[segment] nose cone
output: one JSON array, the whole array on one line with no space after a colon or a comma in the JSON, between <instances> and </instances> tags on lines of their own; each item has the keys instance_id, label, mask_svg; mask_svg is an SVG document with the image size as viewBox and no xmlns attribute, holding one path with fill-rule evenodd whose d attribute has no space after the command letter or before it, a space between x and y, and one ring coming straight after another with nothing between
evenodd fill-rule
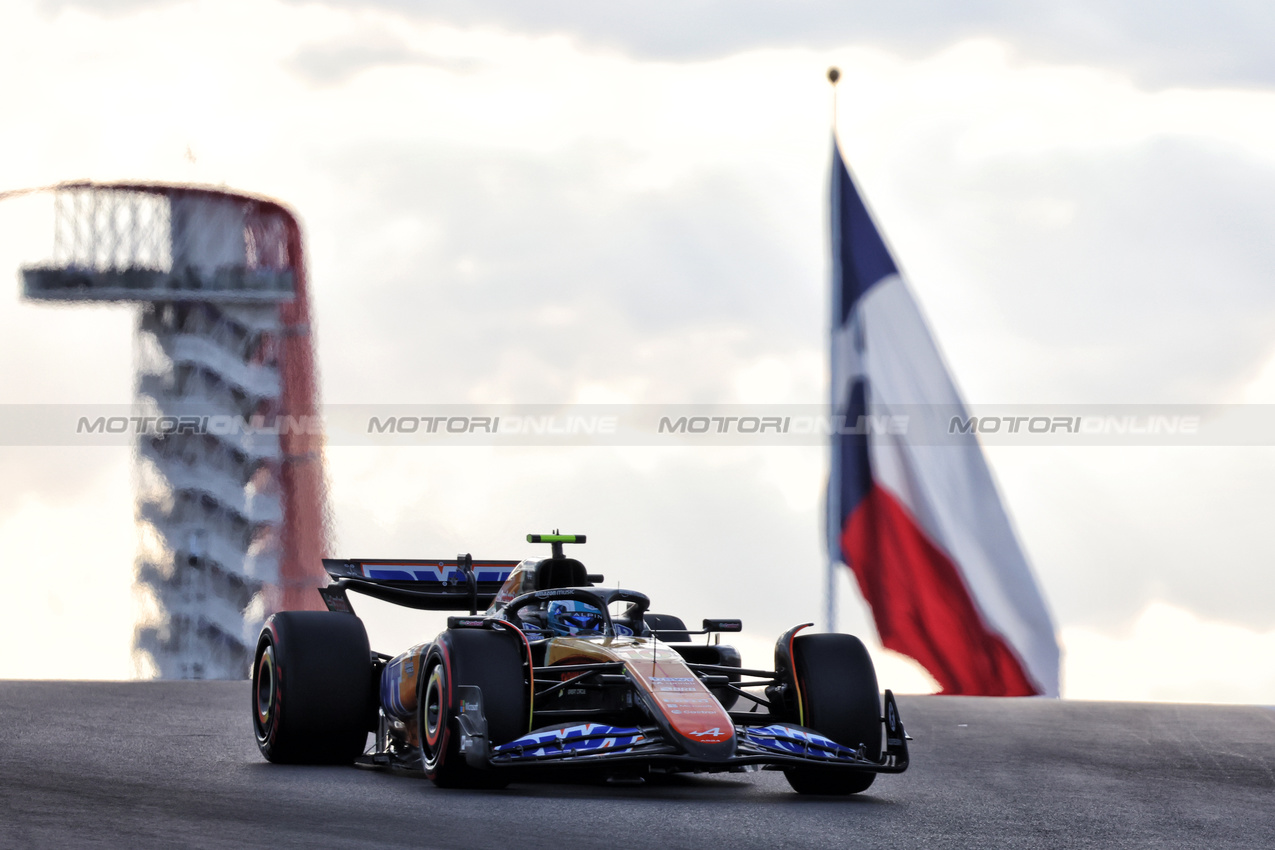
<instances>
[{"instance_id":1,"label":"nose cone","mask_svg":"<svg viewBox=\"0 0 1275 850\"><path fill-rule=\"evenodd\" d=\"M720 762L728 760L735 754L736 742L733 726L728 724L698 729L691 729L687 731L677 730L688 755L698 759L710 762Z\"/></svg>"}]
</instances>

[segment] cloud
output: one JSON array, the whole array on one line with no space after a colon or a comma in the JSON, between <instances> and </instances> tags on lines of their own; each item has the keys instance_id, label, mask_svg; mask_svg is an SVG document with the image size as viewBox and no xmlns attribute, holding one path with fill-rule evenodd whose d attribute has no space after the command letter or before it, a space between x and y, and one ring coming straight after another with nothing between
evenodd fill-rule
<instances>
[{"instance_id":1,"label":"cloud","mask_svg":"<svg viewBox=\"0 0 1275 850\"><path fill-rule=\"evenodd\" d=\"M0 678L122 679L132 677L131 646L134 611L132 583L135 538L128 451L29 449L25 461L52 460L39 483L23 480L29 473L7 448L0 460L6 472L6 486L21 487L21 498L0 502L0 579L9 601L0 624ZM70 459L84 465L79 475L69 474L65 467Z\"/></svg>"},{"instance_id":2,"label":"cloud","mask_svg":"<svg viewBox=\"0 0 1275 850\"><path fill-rule=\"evenodd\" d=\"M916 56L971 37L988 36L1008 41L1041 61L1065 64L1094 64L1121 69L1149 85L1213 84L1266 84L1275 80L1275 65L1268 48L1275 25L1275 11L1265 5L1234 1L1214 4L1179 2L1166 5L1145 0L1055 0L1027 5L1006 0L989 0L944 7L917 0L885 4L856 0L805 0L777 3L760 0L716 0L692 3L657 0L638 10L580 0L560 0L529 5L511 0L444 0L423 6L410 0L344 0L330 4L336 8L381 9L430 21L468 27L491 27L534 34L567 34L587 45L619 50L641 60L696 61L767 48L824 50L852 43L872 43Z\"/></svg>"},{"instance_id":3,"label":"cloud","mask_svg":"<svg viewBox=\"0 0 1275 850\"><path fill-rule=\"evenodd\" d=\"M424 51L413 48L391 33L372 30L314 43L303 45L287 62L288 67L311 84L318 86L332 86L344 83L354 76L372 70L411 66L453 72L468 72L477 68L477 63L467 59L432 56Z\"/></svg>"},{"instance_id":4,"label":"cloud","mask_svg":"<svg viewBox=\"0 0 1275 850\"><path fill-rule=\"evenodd\" d=\"M1275 630L1257 631L1221 621L1203 619L1189 611L1162 603L1150 604L1129 630L1115 635L1082 628L1063 628L1065 654L1064 693L1068 698L1139 701L1268 703L1275 692L1275 674L1269 661L1275 652Z\"/></svg>"},{"instance_id":5,"label":"cloud","mask_svg":"<svg viewBox=\"0 0 1275 850\"><path fill-rule=\"evenodd\" d=\"M1231 622L1255 630L1275 629L1275 615L1269 605L1275 586L1262 543L1265 512L1275 496L1275 448L1269 447L1055 448L1022 451L1011 446L992 449L989 453L1054 612L1060 624L1099 630L1134 621L1150 603L1160 600L1206 619Z\"/></svg>"},{"instance_id":6,"label":"cloud","mask_svg":"<svg viewBox=\"0 0 1275 850\"><path fill-rule=\"evenodd\" d=\"M963 173L978 207L947 211L950 216L976 214L980 225L965 230L972 239L956 249L970 264L962 271L978 282L1017 278L1021 285L998 287L994 298L980 299L1004 332L1042 355L1009 364L1003 350L980 345L979 364L957 371L967 375L990 374L996 361L1007 393L1020 400L1149 403L1169 401L1227 402L1236 398L1275 335L1275 295L1266 283L1275 275L1275 258L1261 235L1275 225L1275 210L1268 201L1275 188L1275 169L1247 159L1242 152L1169 135L1118 151L1011 157ZM1011 230L1019 235L1011 244L998 237ZM1225 327L1225 335L1214 335L1208 329Z\"/></svg>"},{"instance_id":7,"label":"cloud","mask_svg":"<svg viewBox=\"0 0 1275 850\"><path fill-rule=\"evenodd\" d=\"M361 198L350 204L348 218L328 225L335 232L358 228L365 238L350 250L342 265L382 269L376 277L355 288L333 288L328 308L341 315L345 332L368 342L326 362L334 396L357 390L365 400L469 401L554 401L573 396L571 382L602 382L642 374L649 400L724 402L734 397L729 364L805 347L818 330L817 261L773 240L760 190L730 174L693 178L668 191L626 192L607 185L615 159L586 148L526 161L497 154L436 149L429 158L412 149L351 153L337 167L380 206L377 224L369 221ZM427 383L395 385L397 369L384 364L437 364L442 370ZM754 321L763 312L770 318L764 331ZM811 203L811 228L817 227L817 205ZM808 386L807 401L819 398L816 386Z\"/></svg>"},{"instance_id":8,"label":"cloud","mask_svg":"<svg viewBox=\"0 0 1275 850\"><path fill-rule=\"evenodd\" d=\"M640 60L695 62L760 49L826 50L849 44L875 44L917 57L964 39L985 36L1010 42L1042 62L1116 67L1148 85L1217 84L1263 86L1275 80L1275 63L1268 48L1275 29L1275 11L1265 4L1233 1L1208 4L1194 2L1154 3L1147 0L1053 0L1029 4L995 0L940 6L919 0L883 4L859 0L793 0L781 4L764 0L702 0L694 3L654 0L638 9L579 0L551 0L530 5L513 0L437 0L426 5L412 0L329 0L320 5L345 13L381 12L425 23L542 35L564 34L591 48L619 51ZM40 7L51 16L73 9L114 16L179 4L183 0L42 0ZM342 59L318 59L320 79L358 56L358 50ZM315 6L314 0L290 0L300 5Z\"/></svg>"}]
</instances>

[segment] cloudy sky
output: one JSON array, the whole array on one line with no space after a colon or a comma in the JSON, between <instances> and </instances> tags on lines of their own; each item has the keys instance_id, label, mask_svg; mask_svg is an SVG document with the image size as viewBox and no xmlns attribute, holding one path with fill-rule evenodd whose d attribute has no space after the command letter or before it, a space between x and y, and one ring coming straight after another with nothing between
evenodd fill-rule
<instances>
[{"instance_id":1,"label":"cloudy sky","mask_svg":"<svg viewBox=\"0 0 1275 850\"><path fill-rule=\"evenodd\" d=\"M824 69L841 66L838 131L845 151L968 399L975 404L1275 403L1275 59L1275 9L1252 3L976 2L954 7L916 2L648 2L639 14L588 2L64 2L31 0L0 7L0 190L84 177L194 180L274 195L296 208L305 224L325 403L821 403L825 393L826 190L831 102ZM528 555L525 533L555 528L589 534L585 562L683 617L738 616L746 622L745 658L762 665L777 633L820 615L822 450L814 447L329 447L338 555L389 556ZM1275 703L1275 585L1265 521L1275 503L1275 452L1269 447L996 447L988 456L1061 631L1066 697ZM134 537L128 448L0 447L0 573L12 600L0 627L0 677L129 677ZM0 300L0 403L124 403L132 399L132 311L125 306L55 307L19 302L14 284ZM38 198L0 202L0 268L12 270L46 253L52 225ZM368 608L373 639L387 652L428 636L434 623ZM913 664L879 652L882 685L922 692L930 683ZM870 620L846 580L839 626L876 643Z\"/></svg>"}]
</instances>

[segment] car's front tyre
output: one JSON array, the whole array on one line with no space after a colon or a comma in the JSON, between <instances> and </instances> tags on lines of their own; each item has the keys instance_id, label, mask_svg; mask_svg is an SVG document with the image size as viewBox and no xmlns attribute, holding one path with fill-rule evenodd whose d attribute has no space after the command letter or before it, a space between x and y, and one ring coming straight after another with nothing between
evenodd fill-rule
<instances>
[{"instance_id":1,"label":"car's front tyre","mask_svg":"<svg viewBox=\"0 0 1275 850\"><path fill-rule=\"evenodd\" d=\"M880 700L874 666L866 648L856 636L842 634L809 634L795 636L792 645L793 674L800 694L800 716L793 720L847 747L863 748L868 758L877 761L881 758L882 732ZM802 794L845 795L866 791L873 783L876 773L838 768L798 767L784 770L791 788Z\"/></svg>"},{"instance_id":2,"label":"car's front tyre","mask_svg":"<svg viewBox=\"0 0 1275 850\"><path fill-rule=\"evenodd\" d=\"M531 703L523 638L512 630L494 631L459 629L445 631L426 653L418 686L417 732L420 745L422 766L427 776L439 787L500 788L509 783L508 773L497 770L477 769L468 764L460 750L459 711L457 685L472 685L481 688L490 744L504 743L529 731Z\"/></svg>"}]
</instances>

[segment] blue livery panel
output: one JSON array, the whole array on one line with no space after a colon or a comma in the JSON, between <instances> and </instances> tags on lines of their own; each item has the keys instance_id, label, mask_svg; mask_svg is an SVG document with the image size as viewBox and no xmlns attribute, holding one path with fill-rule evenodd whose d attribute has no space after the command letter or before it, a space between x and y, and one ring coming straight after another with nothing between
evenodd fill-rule
<instances>
[{"instance_id":1,"label":"blue livery panel","mask_svg":"<svg viewBox=\"0 0 1275 850\"><path fill-rule=\"evenodd\" d=\"M764 750L809 758L853 762L862 760L859 753L811 730L786 724L775 724L762 727L740 727L744 741Z\"/></svg>"},{"instance_id":2,"label":"blue livery panel","mask_svg":"<svg viewBox=\"0 0 1275 850\"><path fill-rule=\"evenodd\" d=\"M585 723L559 728L535 731L508 743L496 746L493 752L498 761L501 756L513 759L529 758L542 759L547 757L621 751L630 750L639 745L652 742L640 729L633 727L617 727L594 723Z\"/></svg>"},{"instance_id":3,"label":"blue livery panel","mask_svg":"<svg viewBox=\"0 0 1275 850\"><path fill-rule=\"evenodd\" d=\"M335 578L352 578L376 581L391 581L436 584L452 586L465 583L464 573L457 560L324 559L325 570ZM475 577L481 585L502 585L518 565L519 561L505 560L473 560L472 567Z\"/></svg>"}]
</instances>

